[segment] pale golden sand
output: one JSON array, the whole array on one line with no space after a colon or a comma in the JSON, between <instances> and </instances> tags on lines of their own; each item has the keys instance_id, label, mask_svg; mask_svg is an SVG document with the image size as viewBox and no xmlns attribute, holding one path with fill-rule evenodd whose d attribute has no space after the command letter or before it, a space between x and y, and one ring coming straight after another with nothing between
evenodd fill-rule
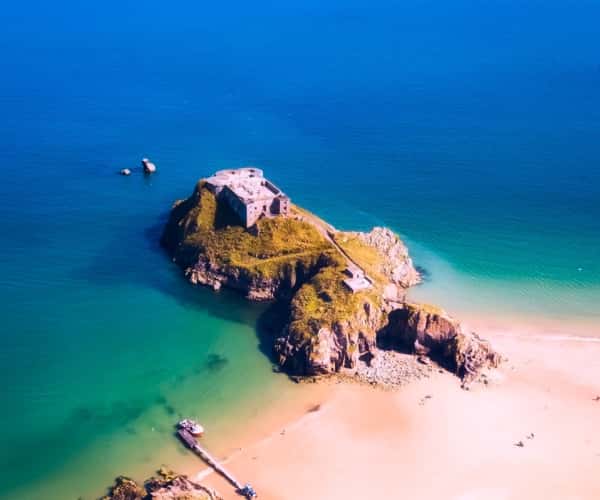
<instances>
[{"instance_id":1,"label":"pale golden sand","mask_svg":"<svg viewBox=\"0 0 600 500\"><path fill-rule=\"evenodd\" d=\"M486 335L509 360L494 375L494 382L487 386L479 385L469 391L461 390L459 380L447 373L436 373L431 378L413 383L395 392L387 392L354 384L324 384L313 387L301 386L298 399L272 408L247 424L246 446L240 451L230 450L228 468L242 480L250 480L262 499L483 499L600 499L600 402L593 401L600 393L600 343L597 339L573 340L540 334L526 337L514 332L487 331ZM198 475L207 484L216 488L227 498L238 498L227 483L214 474L204 472ZM320 404L318 411L307 410Z\"/></svg>"}]
</instances>

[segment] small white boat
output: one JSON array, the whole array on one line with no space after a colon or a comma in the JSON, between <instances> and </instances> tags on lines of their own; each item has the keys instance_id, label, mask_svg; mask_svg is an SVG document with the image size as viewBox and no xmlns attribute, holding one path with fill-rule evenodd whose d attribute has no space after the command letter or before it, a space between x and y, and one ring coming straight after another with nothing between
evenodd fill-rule
<instances>
[{"instance_id":1,"label":"small white boat","mask_svg":"<svg viewBox=\"0 0 600 500\"><path fill-rule=\"evenodd\" d=\"M199 424L193 420L189 419L184 419L179 421L177 425L178 429L183 429L187 431L191 434L195 436L202 436L204 432L204 428Z\"/></svg>"}]
</instances>

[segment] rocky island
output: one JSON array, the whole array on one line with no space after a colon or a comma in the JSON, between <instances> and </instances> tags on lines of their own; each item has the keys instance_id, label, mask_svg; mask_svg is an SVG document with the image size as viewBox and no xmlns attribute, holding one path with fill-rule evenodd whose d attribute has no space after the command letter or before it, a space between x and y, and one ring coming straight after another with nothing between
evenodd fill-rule
<instances>
[{"instance_id":1,"label":"rocky island","mask_svg":"<svg viewBox=\"0 0 600 500\"><path fill-rule=\"evenodd\" d=\"M406 291L421 280L406 247L396 234L386 228L377 227L368 232L351 232L339 231L315 215L296 205L256 167L220 171L198 182L190 196L173 205L161 242L191 283L209 286L216 290L225 287L235 289L252 301L272 301L283 313L272 340L275 357L282 369L293 375L361 374L378 360L387 359L385 353L399 351L415 353L425 364L431 359L452 370L466 382L476 379L483 368L498 365L500 357L487 342L473 333L462 332L460 323L435 306L406 302Z\"/></svg>"}]
</instances>

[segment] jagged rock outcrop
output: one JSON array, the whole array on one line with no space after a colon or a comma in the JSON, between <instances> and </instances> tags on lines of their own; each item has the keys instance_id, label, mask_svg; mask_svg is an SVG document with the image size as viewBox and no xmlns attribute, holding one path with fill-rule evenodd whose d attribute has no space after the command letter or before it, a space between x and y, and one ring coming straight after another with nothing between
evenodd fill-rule
<instances>
[{"instance_id":1,"label":"jagged rock outcrop","mask_svg":"<svg viewBox=\"0 0 600 500\"><path fill-rule=\"evenodd\" d=\"M407 304L402 307L391 311L388 316L388 325L380 332L380 337L402 348L414 350L418 354L428 354L442 351L450 340L462 332L460 324L441 309L433 306L421 304Z\"/></svg>"},{"instance_id":2,"label":"jagged rock outcrop","mask_svg":"<svg viewBox=\"0 0 600 500\"><path fill-rule=\"evenodd\" d=\"M446 356L451 359L455 368L457 374L467 383L477 379L480 375L483 369L487 368L498 367L502 360L502 356L492 348L490 342L480 337L474 332L460 334L456 336L450 341L446 350Z\"/></svg>"},{"instance_id":3,"label":"jagged rock outcrop","mask_svg":"<svg viewBox=\"0 0 600 500\"><path fill-rule=\"evenodd\" d=\"M388 228L376 227L368 232L338 232L334 233L335 240L352 259L358 263L375 282L379 288L387 310L393 309L393 305L403 303L406 296L406 289L420 282L420 276L413 264L407 248L397 235Z\"/></svg>"},{"instance_id":4,"label":"jagged rock outcrop","mask_svg":"<svg viewBox=\"0 0 600 500\"><path fill-rule=\"evenodd\" d=\"M447 364L466 382L476 379L484 368L497 367L501 360L501 356L493 349L489 343L473 332L463 333L460 323L441 309L433 306L422 304L407 304L402 307L391 312L388 316L388 323L379 334L379 340L388 345L411 350L418 355L427 356Z\"/></svg>"},{"instance_id":5,"label":"jagged rock outcrop","mask_svg":"<svg viewBox=\"0 0 600 500\"><path fill-rule=\"evenodd\" d=\"M289 324L283 329L283 335L276 340L275 347L279 363L289 372L301 375L317 375L356 370L359 358L372 358L376 351L376 333L384 318L381 306L374 303L371 297L367 297L350 306L346 313L333 314L324 318L311 317L306 322L304 318L305 312L301 307L292 307Z\"/></svg>"},{"instance_id":6,"label":"jagged rock outcrop","mask_svg":"<svg viewBox=\"0 0 600 500\"><path fill-rule=\"evenodd\" d=\"M145 482L144 487L140 486L133 480L122 475L116 479L114 486L110 488L109 494L101 498L101 500L222 500L222 498L213 490L190 480L184 475L177 474L165 468L161 468L156 475Z\"/></svg>"},{"instance_id":7,"label":"jagged rock outcrop","mask_svg":"<svg viewBox=\"0 0 600 500\"><path fill-rule=\"evenodd\" d=\"M115 485L110 488L109 494L101 498L100 500L143 500L146 496L146 491L133 480L124 476L118 476L115 481Z\"/></svg>"},{"instance_id":8,"label":"jagged rock outcrop","mask_svg":"<svg viewBox=\"0 0 600 500\"><path fill-rule=\"evenodd\" d=\"M409 255L407 247L394 232L387 228L383 227L375 227L369 232L362 232L354 233L364 244L375 249L382 257L379 263L382 274L388 277L389 281L405 289L417 284L420 282L420 277L413 264L412 260Z\"/></svg>"}]
</instances>

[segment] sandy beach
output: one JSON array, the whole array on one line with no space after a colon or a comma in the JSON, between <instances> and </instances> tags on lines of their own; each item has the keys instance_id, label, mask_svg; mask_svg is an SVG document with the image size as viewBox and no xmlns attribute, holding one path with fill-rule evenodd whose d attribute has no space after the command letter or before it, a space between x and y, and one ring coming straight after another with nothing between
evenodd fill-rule
<instances>
[{"instance_id":1,"label":"sandy beach","mask_svg":"<svg viewBox=\"0 0 600 500\"><path fill-rule=\"evenodd\" d=\"M521 499L600 499L600 400L600 339L547 335L522 335L516 329L510 332L493 330L484 333L508 360L491 374L492 380L488 385L478 384L466 391L452 374L435 370L431 377L413 382L398 390L386 391L352 383L325 383L302 389L302 398L295 403L294 410L273 407L248 425L247 447L229 453L226 466L241 479L250 481L262 499L361 499L370 498ZM202 470L197 477L204 483L215 488L226 498L237 498L230 485L210 471Z\"/></svg>"}]
</instances>

